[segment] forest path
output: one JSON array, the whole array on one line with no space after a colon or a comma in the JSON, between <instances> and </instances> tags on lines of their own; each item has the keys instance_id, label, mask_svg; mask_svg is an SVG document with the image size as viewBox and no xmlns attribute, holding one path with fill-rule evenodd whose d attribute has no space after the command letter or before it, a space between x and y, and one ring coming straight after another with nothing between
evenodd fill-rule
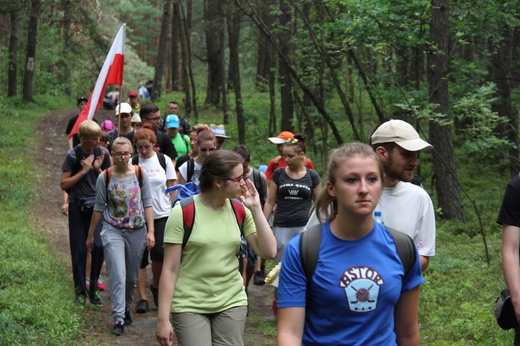
<instances>
[{"instance_id":1,"label":"forest path","mask_svg":"<svg viewBox=\"0 0 520 346\"><path fill-rule=\"evenodd\" d=\"M36 167L39 172L33 209L32 218L39 227L42 233L46 234L53 249L60 256L70 265L70 254L67 217L61 214L62 192L59 187L61 172L61 166L68 148L65 129L70 118L77 113L77 110L60 110L52 113L45 117L38 125L35 134L38 138L36 152ZM100 292L103 304L102 308L94 308L87 305L83 314L86 324L78 344L87 345L156 345L155 334L157 309L153 303L151 293L147 291L150 310L147 314L135 314L135 301L132 308L133 325L126 328L123 336L117 337L110 334L113 323L109 298L108 286L106 291ZM268 345L275 345L275 338L260 331L259 327L269 323L275 328L274 318L271 311L271 288L266 286L256 286L251 283L249 287L250 313L246 323L245 340L245 345L261 346ZM100 123L106 119L113 119L113 111L98 111L96 117ZM104 266L102 275L108 285L109 279ZM148 265L148 281L152 276Z\"/></svg>"}]
</instances>

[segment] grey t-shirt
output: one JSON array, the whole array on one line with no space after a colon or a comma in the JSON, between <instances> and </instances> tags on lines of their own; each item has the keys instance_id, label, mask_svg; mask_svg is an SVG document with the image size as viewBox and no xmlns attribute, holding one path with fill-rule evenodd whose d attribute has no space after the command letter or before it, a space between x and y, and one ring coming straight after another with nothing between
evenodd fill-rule
<instances>
[{"instance_id":1,"label":"grey t-shirt","mask_svg":"<svg viewBox=\"0 0 520 346\"><path fill-rule=\"evenodd\" d=\"M273 174L272 180L277 186L277 194L278 200L273 225L281 227L301 227L305 226L308 220L312 201L312 191L320 182L320 176L313 170L307 169L306 174L301 178L296 180L289 177L285 171L285 168L277 168Z\"/></svg>"},{"instance_id":2,"label":"grey t-shirt","mask_svg":"<svg viewBox=\"0 0 520 346\"><path fill-rule=\"evenodd\" d=\"M70 203L77 203L80 198L94 196L96 193L96 183L97 175L91 167L89 172L80 180L68 189ZM86 153L79 146L79 151L83 157L76 158L76 153L74 149L69 149L62 165L62 171L67 172L71 172L71 176L75 175L82 169L80 163L78 167L78 162L90 155ZM100 146L99 146L93 150L95 157L100 155L101 151L105 152L104 160L101 166L102 170L106 169L111 166L110 157L108 150Z\"/></svg>"},{"instance_id":3,"label":"grey t-shirt","mask_svg":"<svg viewBox=\"0 0 520 346\"><path fill-rule=\"evenodd\" d=\"M107 194L107 188L103 173L97 178L96 187L96 202L94 210L103 213L103 220L116 228L131 229L135 229L140 228L146 225L144 209L146 207L152 206L151 188L148 176L143 169L142 184L142 188L139 187L138 177L134 175L128 179L122 180L117 178L112 175L108 186L108 197Z\"/></svg>"}]
</instances>

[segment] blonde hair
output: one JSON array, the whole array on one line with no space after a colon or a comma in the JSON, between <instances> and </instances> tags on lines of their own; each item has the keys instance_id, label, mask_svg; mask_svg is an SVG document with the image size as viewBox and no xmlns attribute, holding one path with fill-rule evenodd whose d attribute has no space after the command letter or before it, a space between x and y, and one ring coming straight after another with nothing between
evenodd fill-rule
<instances>
[{"instance_id":1,"label":"blonde hair","mask_svg":"<svg viewBox=\"0 0 520 346\"><path fill-rule=\"evenodd\" d=\"M114 152L114 147L118 145L126 145L128 146L130 150L129 150L133 155L133 147L131 142L128 138L124 137L120 136L122 137L117 137L112 144L112 152Z\"/></svg>"},{"instance_id":2,"label":"blonde hair","mask_svg":"<svg viewBox=\"0 0 520 346\"><path fill-rule=\"evenodd\" d=\"M347 143L332 151L328 162L327 171L327 179L332 185L336 185L336 174L340 166L347 160L356 155L372 158L377 164L379 169L381 179L383 179L384 175L383 165L375 153L369 145L359 142L354 142L350 143ZM334 219L338 212L338 205L336 197L330 195L327 189L322 189L322 190L313 207L320 222L330 221Z\"/></svg>"},{"instance_id":3,"label":"blonde hair","mask_svg":"<svg viewBox=\"0 0 520 346\"><path fill-rule=\"evenodd\" d=\"M97 137L101 136L102 131L100 127L95 121L89 120L85 120L79 125L78 132L80 139L84 137L84 138L88 138Z\"/></svg>"}]
</instances>

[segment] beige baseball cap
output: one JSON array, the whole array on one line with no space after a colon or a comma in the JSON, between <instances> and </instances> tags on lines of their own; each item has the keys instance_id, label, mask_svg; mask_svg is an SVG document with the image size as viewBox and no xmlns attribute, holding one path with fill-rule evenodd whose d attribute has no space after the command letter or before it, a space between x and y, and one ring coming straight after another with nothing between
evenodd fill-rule
<instances>
[{"instance_id":1,"label":"beige baseball cap","mask_svg":"<svg viewBox=\"0 0 520 346\"><path fill-rule=\"evenodd\" d=\"M418 133L411 125L404 121L400 120L389 120L378 127L371 137L371 144L391 143L395 143L406 150L411 151L418 151L427 148L433 148L433 146L427 142L421 139Z\"/></svg>"}]
</instances>

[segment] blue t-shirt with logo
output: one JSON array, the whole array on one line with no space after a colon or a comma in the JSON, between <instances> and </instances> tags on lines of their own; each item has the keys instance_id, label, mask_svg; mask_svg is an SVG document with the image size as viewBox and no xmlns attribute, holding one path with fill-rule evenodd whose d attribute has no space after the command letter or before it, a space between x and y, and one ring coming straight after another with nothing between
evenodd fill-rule
<instances>
[{"instance_id":1,"label":"blue t-shirt with logo","mask_svg":"<svg viewBox=\"0 0 520 346\"><path fill-rule=\"evenodd\" d=\"M416 251L416 263L403 281L404 269L391 234L382 225L375 223L372 231L363 238L355 240L343 240L333 235L328 222L323 224L319 258L310 290L309 301L306 301L306 277L300 260L299 245L300 236L293 238L287 245L282 263L278 291L278 308L297 307L306 307L306 313L302 345L396 345L396 337L394 331L394 308L403 292L413 289L424 282L421 274L420 259Z\"/></svg>"}]
</instances>

